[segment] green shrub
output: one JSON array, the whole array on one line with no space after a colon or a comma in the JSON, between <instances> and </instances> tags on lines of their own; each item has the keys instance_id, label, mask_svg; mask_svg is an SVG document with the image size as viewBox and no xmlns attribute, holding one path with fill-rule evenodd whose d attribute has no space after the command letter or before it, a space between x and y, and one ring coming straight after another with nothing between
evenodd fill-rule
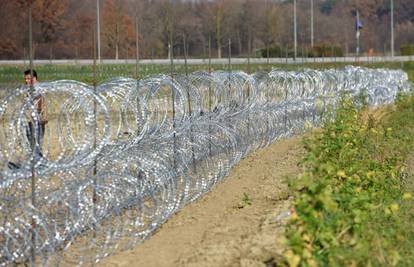
<instances>
[{"instance_id":1,"label":"green shrub","mask_svg":"<svg viewBox=\"0 0 414 267\"><path fill-rule=\"evenodd\" d=\"M266 47L258 50L258 55L259 53L261 57L266 58L267 58L267 53L269 52L269 57L275 58L280 57L285 57L286 51L279 46L273 46L269 47L269 51L268 52Z\"/></svg>"},{"instance_id":2,"label":"green shrub","mask_svg":"<svg viewBox=\"0 0 414 267\"><path fill-rule=\"evenodd\" d=\"M317 45L312 48L306 47L307 48L301 47L297 47L297 56L300 57L343 57L344 55L343 49L341 47L321 44L322 45ZM275 58L294 57L294 47L282 47L277 45L275 46L269 46L269 57ZM257 55L266 58L268 52L266 48L262 48L257 51Z\"/></svg>"},{"instance_id":3,"label":"green shrub","mask_svg":"<svg viewBox=\"0 0 414 267\"><path fill-rule=\"evenodd\" d=\"M301 164L305 167L305 171L291 186L296 189L295 213L287 229L288 249L285 255L287 264L291 266L412 266L414 262L414 230L411 225L413 217L414 206L410 190L406 183L405 161L413 146L414 110L414 97L400 97L397 102L396 111L389 114L385 121L377 122L371 114L364 120L366 111L358 109L350 99L344 99L336 113L335 119L327 122L321 132L315 134L304 142L307 153Z\"/></svg>"},{"instance_id":4,"label":"green shrub","mask_svg":"<svg viewBox=\"0 0 414 267\"><path fill-rule=\"evenodd\" d=\"M321 45L317 45L312 48L308 53L308 57L343 57L344 55L343 49L341 47L337 46L333 46L322 44Z\"/></svg>"},{"instance_id":5,"label":"green shrub","mask_svg":"<svg viewBox=\"0 0 414 267\"><path fill-rule=\"evenodd\" d=\"M414 44L405 44L400 46L400 53L403 57L404 56L414 55Z\"/></svg>"}]
</instances>

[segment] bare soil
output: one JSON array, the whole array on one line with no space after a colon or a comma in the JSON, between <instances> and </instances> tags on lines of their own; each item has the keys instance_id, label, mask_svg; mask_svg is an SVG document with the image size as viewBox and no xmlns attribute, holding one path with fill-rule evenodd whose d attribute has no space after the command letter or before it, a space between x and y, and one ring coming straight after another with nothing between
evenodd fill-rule
<instances>
[{"instance_id":1,"label":"bare soil","mask_svg":"<svg viewBox=\"0 0 414 267\"><path fill-rule=\"evenodd\" d=\"M162 225L150 239L132 249L105 258L98 266L143 266L147 267L172 266L195 266L199 267L216 266L271 266L273 261L281 255L283 249L281 245L284 227L287 220L286 212L291 207L291 199L287 185L288 177L292 178L299 173L300 169L297 164L303 153L300 136L274 143L270 146L253 153L241 161L233 168L228 176L210 192L202 198L188 205Z\"/></svg>"}]
</instances>

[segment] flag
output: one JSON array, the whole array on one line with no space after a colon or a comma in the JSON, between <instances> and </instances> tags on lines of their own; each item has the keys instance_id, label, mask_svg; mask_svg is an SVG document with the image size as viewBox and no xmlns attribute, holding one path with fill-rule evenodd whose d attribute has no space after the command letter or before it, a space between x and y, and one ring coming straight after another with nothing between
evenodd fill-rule
<instances>
[{"instance_id":1,"label":"flag","mask_svg":"<svg viewBox=\"0 0 414 267\"><path fill-rule=\"evenodd\" d=\"M357 9L356 14L356 21L355 25L356 33L356 38L359 38L360 34L360 31L363 27L363 25L360 19L359 15L359 11Z\"/></svg>"}]
</instances>

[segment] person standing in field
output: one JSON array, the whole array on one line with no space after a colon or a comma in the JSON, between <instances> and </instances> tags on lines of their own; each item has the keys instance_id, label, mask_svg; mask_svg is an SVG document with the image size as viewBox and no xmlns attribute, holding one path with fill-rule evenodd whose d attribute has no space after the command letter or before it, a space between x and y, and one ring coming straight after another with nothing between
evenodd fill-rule
<instances>
[{"instance_id":1,"label":"person standing in field","mask_svg":"<svg viewBox=\"0 0 414 267\"><path fill-rule=\"evenodd\" d=\"M34 90L32 96L28 95L26 97L26 101L30 101L30 97L32 97L32 102L34 109L35 114L30 107L25 113L28 122L25 129L27 141L29 142L31 151L34 146L34 157L35 161L39 161L43 156L41 146L42 148L43 139L45 131L45 127L48 121L47 107L46 102L44 96ZM34 86L38 81L37 71L28 69L24 73L24 81L26 86ZM9 169L15 170L21 168L21 164L9 161L7 165Z\"/></svg>"},{"instance_id":2,"label":"person standing in field","mask_svg":"<svg viewBox=\"0 0 414 267\"><path fill-rule=\"evenodd\" d=\"M35 146L35 159L37 160L43 157L41 149L42 144L46 125L48 122L47 104L45 99L43 95L38 92L34 91L33 96L33 104L36 114L36 118L32 117L34 115L29 113L27 116L29 121L26 130L26 135L28 140L31 147ZM32 70L32 75L30 68L24 72L24 78L26 86L34 86L38 82L38 78L36 70ZM32 142L36 142L35 144Z\"/></svg>"}]
</instances>

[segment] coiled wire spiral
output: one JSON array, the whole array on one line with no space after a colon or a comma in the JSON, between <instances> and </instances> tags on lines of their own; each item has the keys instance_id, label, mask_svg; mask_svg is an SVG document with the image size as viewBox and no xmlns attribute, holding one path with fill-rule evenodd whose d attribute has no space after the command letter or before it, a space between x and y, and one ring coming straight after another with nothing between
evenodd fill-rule
<instances>
[{"instance_id":1,"label":"coiled wire spiral","mask_svg":"<svg viewBox=\"0 0 414 267\"><path fill-rule=\"evenodd\" d=\"M22 86L0 102L1 125L0 134L0 266L31 261L37 265L79 264L96 262L114 252L129 248L144 240L176 211L204 194L227 175L232 166L249 153L275 141L301 132L308 126L317 126L323 115L333 109L343 92L355 97L365 95L369 104L375 106L393 102L397 93L412 90L406 74L402 71L348 67L342 69L320 71L316 70L291 71L275 70L268 73L262 72L250 75L240 71L195 72L188 75L165 76L161 75L141 80L118 78L94 87L75 81L64 80L36 84L35 91L43 95L48 102L50 117L43 140L42 157L35 160L27 136L28 112L37 120L35 109L27 97L29 89ZM8 168L10 162L18 164L19 168ZM32 163L35 171L35 184L32 179ZM34 206L31 198L33 191L36 201Z\"/></svg>"}]
</instances>

